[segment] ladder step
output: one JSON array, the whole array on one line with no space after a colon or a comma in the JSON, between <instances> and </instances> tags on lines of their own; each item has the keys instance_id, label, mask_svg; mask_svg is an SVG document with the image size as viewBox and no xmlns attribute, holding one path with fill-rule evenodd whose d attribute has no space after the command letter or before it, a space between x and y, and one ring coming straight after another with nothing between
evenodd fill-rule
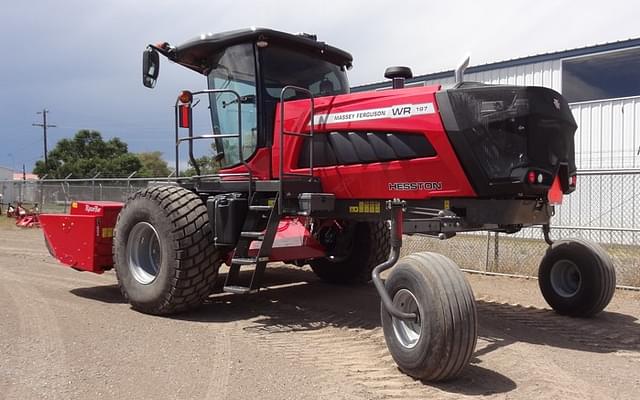
<instances>
[{"instance_id":1,"label":"ladder step","mask_svg":"<svg viewBox=\"0 0 640 400\"><path fill-rule=\"evenodd\" d=\"M232 258L232 264L245 265L250 265L255 264L258 262L256 258Z\"/></svg>"},{"instance_id":2,"label":"ladder step","mask_svg":"<svg viewBox=\"0 0 640 400\"><path fill-rule=\"evenodd\" d=\"M259 258L232 258L232 266L233 264L242 265L251 265L256 264L259 262L267 262L269 261L269 257L261 257Z\"/></svg>"},{"instance_id":3,"label":"ladder step","mask_svg":"<svg viewBox=\"0 0 640 400\"><path fill-rule=\"evenodd\" d=\"M223 291L228 293L241 294L255 293L259 291L258 289L251 290L249 287L233 285L228 285L230 286L225 286L223 287Z\"/></svg>"},{"instance_id":4,"label":"ladder step","mask_svg":"<svg viewBox=\"0 0 640 400\"><path fill-rule=\"evenodd\" d=\"M249 231L245 232L241 232L241 236L247 238L257 239L261 240L264 239L264 233L262 232L254 232Z\"/></svg>"},{"instance_id":5,"label":"ladder step","mask_svg":"<svg viewBox=\"0 0 640 400\"><path fill-rule=\"evenodd\" d=\"M256 211L271 211L273 207L268 205L250 205L249 208L249 210Z\"/></svg>"}]
</instances>

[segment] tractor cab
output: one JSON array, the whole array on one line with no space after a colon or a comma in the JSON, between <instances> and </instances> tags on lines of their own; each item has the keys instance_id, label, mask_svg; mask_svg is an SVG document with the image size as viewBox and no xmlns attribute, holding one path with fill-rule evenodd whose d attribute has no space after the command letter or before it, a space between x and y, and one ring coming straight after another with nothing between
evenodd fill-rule
<instances>
[{"instance_id":1,"label":"tractor cab","mask_svg":"<svg viewBox=\"0 0 640 400\"><path fill-rule=\"evenodd\" d=\"M351 67L352 56L348 53L317 40L315 35L305 34L291 34L260 28L251 28L216 34L204 34L176 47L166 43L148 46L143 56L143 84L148 87L154 87L159 71L158 52L171 60L205 76L207 80L213 135L217 156L222 168L229 168L247 161L259 148L271 146L272 142L276 107L282 94L285 101L309 95L295 91L281 92L286 85L306 89L311 96L318 97L349 93L349 85L345 71ZM237 137L239 129L241 137Z\"/></svg>"}]
</instances>

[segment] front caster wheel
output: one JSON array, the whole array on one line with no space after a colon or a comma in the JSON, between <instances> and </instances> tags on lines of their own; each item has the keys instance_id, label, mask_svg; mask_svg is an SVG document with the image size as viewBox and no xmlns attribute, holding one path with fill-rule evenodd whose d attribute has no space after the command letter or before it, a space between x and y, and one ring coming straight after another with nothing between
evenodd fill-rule
<instances>
[{"instance_id":1,"label":"front caster wheel","mask_svg":"<svg viewBox=\"0 0 640 400\"><path fill-rule=\"evenodd\" d=\"M578 317L587 317L595 315L604 309L609 303L614 293L616 284L616 276L612 261L606 252L597 244L581 239L557 240L547 251L541 262L539 270L539 285L543 296L549 305L560 314Z\"/></svg>"},{"instance_id":2,"label":"front caster wheel","mask_svg":"<svg viewBox=\"0 0 640 400\"><path fill-rule=\"evenodd\" d=\"M401 320L390 315L381 304L381 318L385 338L389 351L401 370L413 377L429 381L441 381L453 378L460 374L468 363L474 350L477 338L476 308L472 289L455 263L443 255L427 252L415 254L402 258L394 268L385 286L396 307L407 313L414 313L419 317L415 320Z\"/></svg>"}]
</instances>

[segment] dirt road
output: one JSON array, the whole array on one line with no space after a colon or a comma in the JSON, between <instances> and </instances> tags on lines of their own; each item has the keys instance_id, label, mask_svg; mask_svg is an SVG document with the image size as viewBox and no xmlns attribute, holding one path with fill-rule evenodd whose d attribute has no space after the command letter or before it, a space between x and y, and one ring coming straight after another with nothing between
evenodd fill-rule
<instances>
[{"instance_id":1,"label":"dirt road","mask_svg":"<svg viewBox=\"0 0 640 400\"><path fill-rule=\"evenodd\" d=\"M50 258L42 242L41 231L0 227L0 399L341 399L437 399L441 398L524 399L638 399L640 394L640 293L618 291L607 311L591 321L559 317L545 307L534 280L469 275L478 303L480 337L472 364L459 380L441 385L418 382L398 372L387 352L379 323L379 301L372 286L353 289L322 284L310 271L280 266L268 270L268 289L254 296L214 295L201 309L173 318L152 317L132 311L122 300L113 272L99 276L63 268Z\"/></svg>"}]
</instances>

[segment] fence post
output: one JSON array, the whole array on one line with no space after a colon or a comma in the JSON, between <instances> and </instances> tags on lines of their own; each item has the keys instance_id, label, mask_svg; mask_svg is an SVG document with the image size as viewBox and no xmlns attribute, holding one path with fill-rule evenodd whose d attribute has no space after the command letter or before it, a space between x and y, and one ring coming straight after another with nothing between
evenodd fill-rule
<instances>
[{"instance_id":1,"label":"fence post","mask_svg":"<svg viewBox=\"0 0 640 400\"><path fill-rule=\"evenodd\" d=\"M495 232L494 249L494 270L497 271L499 270L499 232Z\"/></svg>"},{"instance_id":2,"label":"fence post","mask_svg":"<svg viewBox=\"0 0 640 400\"><path fill-rule=\"evenodd\" d=\"M94 177L93 175L92 182L92 199L96 200L95 199L96 197L95 188L95 179L99 177L101 174L101 172L98 172Z\"/></svg>"},{"instance_id":3,"label":"fence post","mask_svg":"<svg viewBox=\"0 0 640 400\"><path fill-rule=\"evenodd\" d=\"M37 183L39 187L40 197L39 195L40 205L40 209L39 207L40 213L44 211L45 204L44 185L44 181L48 175L49 174L45 174Z\"/></svg>"},{"instance_id":4,"label":"fence post","mask_svg":"<svg viewBox=\"0 0 640 400\"><path fill-rule=\"evenodd\" d=\"M69 186L68 179L72 176L72 172L64 178L64 182L61 184L63 189L63 193L65 197L64 204L64 213L68 212L67 206L70 201L69 193L68 193L70 184Z\"/></svg>"},{"instance_id":5,"label":"fence post","mask_svg":"<svg viewBox=\"0 0 640 400\"><path fill-rule=\"evenodd\" d=\"M127 191L127 197L130 195L131 189L130 181L133 176L137 174L138 171L135 171L127 177L127 188L126 193Z\"/></svg>"},{"instance_id":6,"label":"fence post","mask_svg":"<svg viewBox=\"0 0 640 400\"><path fill-rule=\"evenodd\" d=\"M490 241L491 233L489 230L487 233L486 252L485 269L484 267L485 272L490 272L489 263L489 257Z\"/></svg>"}]
</instances>

